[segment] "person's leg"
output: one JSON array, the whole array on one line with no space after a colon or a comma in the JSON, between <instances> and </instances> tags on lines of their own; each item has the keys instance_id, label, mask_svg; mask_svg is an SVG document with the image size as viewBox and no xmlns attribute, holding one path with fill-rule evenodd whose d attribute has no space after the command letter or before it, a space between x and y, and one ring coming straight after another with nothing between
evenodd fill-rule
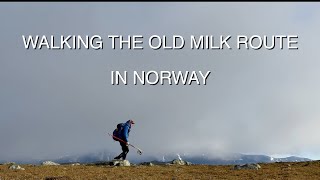
<instances>
[{"instance_id":1,"label":"person's leg","mask_svg":"<svg viewBox=\"0 0 320 180\"><path fill-rule=\"evenodd\" d=\"M123 152L121 153L116 157L113 159L118 159L123 158ZM124 144L120 142L121 148L122 146L122 152L123 150L123 145L121 144Z\"/></svg>"},{"instance_id":2,"label":"person's leg","mask_svg":"<svg viewBox=\"0 0 320 180\"><path fill-rule=\"evenodd\" d=\"M122 153L120 154L113 159L119 160L122 156Z\"/></svg>"},{"instance_id":3,"label":"person's leg","mask_svg":"<svg viewBox=\"0 0 320 180\"><path fill-rule=\"evenodd\" d=\"M128 152L129 152L129 148L126 144L122 143L121 144L123 153L122 151L122 155L124 161L125 160Z\"/></svg>"}]
</instances>

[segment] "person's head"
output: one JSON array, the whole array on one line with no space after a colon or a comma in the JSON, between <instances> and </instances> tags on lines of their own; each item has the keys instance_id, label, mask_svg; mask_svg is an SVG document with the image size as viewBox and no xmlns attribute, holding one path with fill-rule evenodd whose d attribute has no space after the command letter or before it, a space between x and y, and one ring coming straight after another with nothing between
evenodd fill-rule
<instances>
[{"instance_id":1,"label":"person's head","mask_svg":"<svg viewBox=\"0 0 320 180\"><path fill-rule=\"evenodd\" d=\"M135 124L134 120L132 119L131 119L127 121L130 125Z\"/></svg>"}]
</instances>

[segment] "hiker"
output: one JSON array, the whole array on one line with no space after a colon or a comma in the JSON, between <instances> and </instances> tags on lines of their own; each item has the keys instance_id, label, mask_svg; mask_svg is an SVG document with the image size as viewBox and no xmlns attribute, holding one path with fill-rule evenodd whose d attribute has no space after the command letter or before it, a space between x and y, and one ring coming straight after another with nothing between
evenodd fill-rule
<instances>
[{"instance_id":1,"label":"hiker","mask_svg":"<svg viewBox=\"0 0 320 180\"><path fill-rule=\"evenodd\" d=\"M127 155L129 151L129 140L128 142L129 133L131 129L132 124L134 124L136 123L132 120L128 120L126 123L118 124L117 129L118 136L120 139L124 141L125 142L119 141L119 142L122 148L122 153L113 159L118 159L123 158L121 159L125 160ZM119 126L121 127L118 127Z\"/></svg>"}]
</instances>

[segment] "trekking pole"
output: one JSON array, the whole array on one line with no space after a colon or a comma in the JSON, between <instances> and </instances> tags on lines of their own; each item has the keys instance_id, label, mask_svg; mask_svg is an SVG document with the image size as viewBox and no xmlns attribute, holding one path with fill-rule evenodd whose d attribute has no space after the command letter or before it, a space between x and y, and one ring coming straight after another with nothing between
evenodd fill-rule
<instances>
[{"instance_id":1,"label":"trekking pole","mask_svg":"<svg viewBox=\"0 0 320 180\"><path fill-rule=\"evenodd\" d=\"M138 148L131 144L128 144L131 146L136 149L137 149L137 153L140 155L142 155L142 150ZM127 143L125 141L109 133L107 134L110 136L111 136L116 139L124 143Z\"/></svg>"}]
</instances>

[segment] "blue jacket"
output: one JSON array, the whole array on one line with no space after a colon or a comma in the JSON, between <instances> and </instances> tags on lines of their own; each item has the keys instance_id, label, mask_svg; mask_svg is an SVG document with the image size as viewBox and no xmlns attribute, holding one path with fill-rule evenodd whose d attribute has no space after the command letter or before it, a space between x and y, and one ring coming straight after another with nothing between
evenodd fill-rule
<instances>
[{"instance_id":1,"label":"blue jacket","mask_svg":"<svg viewBox=\"0 0 320 180\"><path fill-rule=\"evenodd\" d=\"M129 120L125 123L124 124L121 134L121 139L125 141L126 142L128 142L129 133L131 128L131 125L129 121L131 120Z\"/></svg>"}]
</instances>

